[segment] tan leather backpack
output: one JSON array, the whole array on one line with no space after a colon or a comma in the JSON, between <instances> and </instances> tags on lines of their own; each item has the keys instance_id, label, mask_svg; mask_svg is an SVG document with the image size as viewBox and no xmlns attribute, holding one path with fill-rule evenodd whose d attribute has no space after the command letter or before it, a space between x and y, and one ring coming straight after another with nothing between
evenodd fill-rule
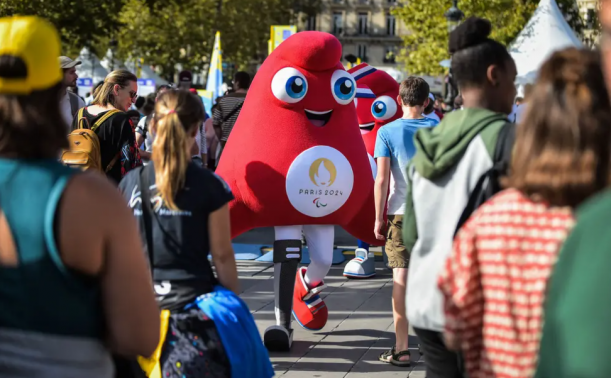
<instances>
[{"instance_id":1,"label":"tan leather backpack","mask_svg":"<svg viewBox=\"0 0 611 378\"><path fill-rule=\"evenodd\" d=\"M78 111L78 119L77 128L68 135L69 148L62 153L60 161L65 165L83 170L97 170L105 173L111 170L120 156L120 153L115 156L108 166L103 169L101 159L101 150L99 140L95 130L105 121L113 115L121 111L115 109L107 111L91 128L87 119L83 116L84 108Z\"/></svg>"}]
</instances>

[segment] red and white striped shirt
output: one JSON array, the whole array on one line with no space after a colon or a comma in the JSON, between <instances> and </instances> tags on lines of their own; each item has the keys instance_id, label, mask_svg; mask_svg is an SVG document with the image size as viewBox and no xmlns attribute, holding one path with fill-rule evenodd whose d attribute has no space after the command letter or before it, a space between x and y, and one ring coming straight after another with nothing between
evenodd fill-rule
<instances>
[{"instance_id":1,"label":"red and white striped shirt","mask_svg":"<svg viewBox=\"0 0 611 378\"><path fill-rule=\"evenodd\" d=\"M534 202L515 189L509 189L500 193L481 206L459 232L454 242L453 250L439 279L439 286L445 298L446 335L459 341L465 360L465 367L470 378L528 378L534 376L542 326L542 315L546 286L560 247L573 224L571 209L550 207L543 203Z\"/></svg>"}]
</instances>

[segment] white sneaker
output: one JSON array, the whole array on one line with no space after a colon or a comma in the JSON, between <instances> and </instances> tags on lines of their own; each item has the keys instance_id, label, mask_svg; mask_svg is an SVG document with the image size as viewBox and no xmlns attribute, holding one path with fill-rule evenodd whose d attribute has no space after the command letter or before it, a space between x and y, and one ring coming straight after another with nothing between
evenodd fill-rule
<instances>
[{"instance_id":1,"label":"white sneaker","mask_svg":"<svg viewBox=\"0 0 611 378\"><path fill-rule=\"evenodd\" d=\"M364 249L360 248L355 251L355 257L350 261L346 264L343 275L349 278L369 278L375 276L376 272L375 267L375 257L373 252L369 252Z\"/></svg>"}]
</instances>

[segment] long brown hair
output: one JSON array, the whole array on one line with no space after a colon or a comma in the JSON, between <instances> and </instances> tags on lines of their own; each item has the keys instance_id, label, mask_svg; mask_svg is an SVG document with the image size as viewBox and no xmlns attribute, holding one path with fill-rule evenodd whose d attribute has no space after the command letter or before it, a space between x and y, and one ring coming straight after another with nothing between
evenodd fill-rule
<instances>
[{"instance_id":1,"label":"long brown hair","mask_svg":"<svg viewBox=\"0 0 611 378\"><path fill-rule=\"evenodd\" d=\"M118 85L124 88L128 86L130 82L137 82L137 77L132 73L126 70L115 70L107 75L103 84L95 89L94 94L94 100L91 104L105 107L109 105L109 104L116 108L119 107L115 103L115 96L113 92L114 86Z\"/></svg>"},{"instance_id":2,"label":"long brown hair","mask_svg":"<svg viewBox=\"0 0 611 378\"><path fill-rule=\"evenodd\" d=\"M62 84L59 83L51 88L33 92L27 95L0 94L0 155L32 159L57 158L61 149L68 146L67 137L67 127L61 114L60 105L61 94L63 89ZM0 57L0 77L17 79L27 77L28 72L25 63L21 58L4 55Z\"/></svg>"},{"instance_id":3,"label":"long brown hair","mask_svg":"<svg viewBox=\"0 0 611 378\"><path fill-rule=\"evenodd\" d=\"M538 80L534 87L523 122L518 125L510 173L506 184L517 189L530 196L537 197L554 206L566 206L575 207L592 195L608 186L610 182L611 106L602 71L599 54L591 51L570 48L555 53L542 66Z\"/></svg>"},{"instance_id":4,"label":"long brown hair","mask_svg":"<svg viewBox=\"0 0 611 378\"><path fill-rule=\"evenodd\" d=\"M155 139L153 145L152 159L155 171L155 181L157 189L167 208L173 210L178 210L174 198L178 190L184 186L186 171L190 159L189 148L187 144L189 134L204 121L205 115L201 99L185 90L170 90L161 94L156 104L152 127L155 133Z\"/></svg>"}]
</instances>

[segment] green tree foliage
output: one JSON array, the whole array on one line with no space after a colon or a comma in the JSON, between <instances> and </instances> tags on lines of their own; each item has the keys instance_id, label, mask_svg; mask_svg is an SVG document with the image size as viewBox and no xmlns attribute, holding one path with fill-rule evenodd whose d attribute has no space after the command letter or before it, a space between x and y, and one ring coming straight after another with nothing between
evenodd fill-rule
<instances>
[{"instance_id":1,"label":"green tree foliage","mask_svg":"<svg viewBox=\"0 0 611 378\"><path fill-rule=\"evenodd\" d=\"M408 72L415 74L439 75L445 73L445 69L438 64L443 60L449 58L448 47L448 25L444 15L445 11L451 7L451 0L432 0L422 1L400 0L399 5L392 10L396 17L406 25L410 32L404 39L405 48L401 51L400 60L404 62ZM506 45L512 42L531 17L538 4L539 0L461 0L458 5L466 17L477 16L490 20L493 26L491 37ZM583 29L583 24L574 0L558 0L559 5L570 25L580 34Z\"/></svg>"},{"instance_id":2,"label":"green tree foliage","mask_svg":"<svg viewBox=\"0 0 611 378\"><path fill-rule=\"evenodd\" d=\"M94 44L98 36L106 36L111 35L120 27L118 16L123 6L124 0L106 0L93 3L88 1L78 0L1 0L0 5L0 16L23 15L35 15L46 18L57 27L61 34L63 54L76 56L82 47Z\"/></svg>"},{"instance_id":3,"label":"green tree foliage","mask_svg":"<svg viewBox=\"0 0 611 378\"><path fill-rule=\"evenodd\" d=\"M147 64L160 67L163 75L170 78L173 74L176 64L180 63L187 69L198 70L202 69L204 64L204 57L211 49L211 37L215 13L216 0L189 0L154 2L143 0L128 0L120 15L120 20L123 25L119 31L119 55L124 59L141 59Z\"/></svg>"},{"instance_id":4,"label":"green tree foliage","mask_svg":"<svg viewBox=\"0 0 611 378\"><path fill-rule=\"evenodd\" d=\"M161 67L165 76L171 76L177 63L182 64L186 69L199 70L205 68L210 60L215 32L220 30L223 55L223 61L235 63L238 69L246 69L251 63L262 61L266 54L271 24L290 24L298 12L312 12L320 8L320 0L163 0L128 0L121 14L120 19L124 25L119 31L119 46L122 57L135 56L142 58L145 63Z\"/></svg>"}]
</instances>

